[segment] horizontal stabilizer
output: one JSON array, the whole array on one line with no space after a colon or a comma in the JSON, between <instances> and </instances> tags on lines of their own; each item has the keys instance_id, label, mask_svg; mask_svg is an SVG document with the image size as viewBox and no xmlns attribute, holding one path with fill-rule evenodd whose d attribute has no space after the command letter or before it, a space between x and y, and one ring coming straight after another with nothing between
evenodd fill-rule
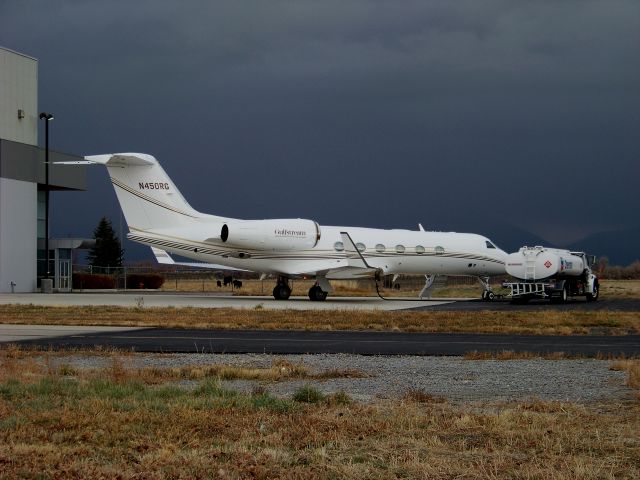
<instances>
[{"instance_id":1,"label":"horizontal stabilizer","mask_svg":"<svg viewBox=\"0 0 640 480\"><path fill-rule=\"evenodd\" d=\"M121 153L117 154L106 154L89 156L85 156L85 161L88 161L92 163L110 166L133 166L156 165L157 162L153 156L147 154L137 153Z\"/></svg>"},{"instance_id":2,"label":"horizontal stabilizer","mask_svg":"<svg viewBox=\"0 0 640 480\"><path fill-rule=\"evenodd\" d=\"M166 251L154 247L150 247L159 264L170 265L183 266L199 268L204 268L218 270L247 272L249 270L234 268L222 265L203 262L176 262Z\"/></svg>"},{"instance_id":3,"label":"horizontal stabilizer","mask_svg":"<svg viewBox=\"0 0 640 480\"><path fill-rule=\"evenodd\" d=\"M94 165L98 163L88 160L83 160L81 161L63 161L53 162L53 164L58 165Z\"/></svg>"},{"instance_id":4,"label":"horizontal stabilizer","mask_svg":"<svg viewBox=\"0 0 640 480\"><path fill-rule=\"evenodd\" d=\"M168 264L172 265L176 263L175 262L171 256L165 251L154 247L150 247L158 263L163 264Z\"/></svg>"}]
</instances>

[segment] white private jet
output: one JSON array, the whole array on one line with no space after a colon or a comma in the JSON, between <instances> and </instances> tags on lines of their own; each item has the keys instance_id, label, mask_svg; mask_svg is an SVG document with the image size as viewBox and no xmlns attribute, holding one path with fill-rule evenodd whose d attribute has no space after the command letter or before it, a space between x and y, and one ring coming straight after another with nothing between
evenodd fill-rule
<instances>
[{"instance_id":1,"label":"white private jet","mask_svg":"<svg viewBox=\"0 0 640 480\"><path fill-rule=\"evenodd\" d=\"M69 163L102 164L106 166L130 231L127 236L131 240L152 247L159 260L171 262L168 252L199 261L206 267L259 272L276 276L277 283L273 290L274 299L287 300L291 295L290 278L315 277L316 283L309 291L309 299L323 301L332 290L330 279L378 278L383 275L422 274L426 276L425 293L436 275L464 275L478 277L485 289L483 297L491 292L487 276L505 273L505 259L507 254L481 235L462 233L426 232L422 227L417 231L352 227L322 226L313 220L293 219L243 220L201 213L191 207L153 156L139 153L118 153L84 157L86 161Z\"/></svg>"}]
</instances>

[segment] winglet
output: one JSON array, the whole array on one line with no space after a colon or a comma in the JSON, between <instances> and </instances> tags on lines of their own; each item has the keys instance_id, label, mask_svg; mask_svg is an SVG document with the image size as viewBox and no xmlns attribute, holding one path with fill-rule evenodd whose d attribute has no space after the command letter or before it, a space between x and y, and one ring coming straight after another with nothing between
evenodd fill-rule
<instances>
[{"instance_id":1,"label":"winglet","mask_svg":"<svg viewBox=\"0 0 640 480\"><path fill-rule=\"evenodd\" d=\"M367 263L361 253L357 248L350 236L347 232L341 232L341 235L347 258L348 264L350 267L363 268L370 269L371 267Z\"/></svg>"}]
</instances>

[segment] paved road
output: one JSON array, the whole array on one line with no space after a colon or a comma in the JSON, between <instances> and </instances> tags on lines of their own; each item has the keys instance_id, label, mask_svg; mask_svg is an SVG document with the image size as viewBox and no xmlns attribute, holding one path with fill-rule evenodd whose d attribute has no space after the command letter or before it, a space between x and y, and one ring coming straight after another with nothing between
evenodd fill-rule
<instances>
[{"instance_id":1,"label":"paved road","mask_svg":"<svg viewBox=\"0 0 640 480\"><path fill-rule=\"evenodd\" d=\"M257 353L290 354L319 353L346 353L372 355L461 355L470 351L499 351L503 350L528 351L541 353L562 352L573 355L594 356L599 354L622 355L640 355L640 336L532 336L465 334L438 334L383 332L361 332L343 331L321 332L279 331L236 331L157 329L153 328L131 331L109 332L86 332L67 335L63 331L59 337L41 338L16 342L22 345L36 345L48 348L89 348L97 346L130 349L141 352Z\"/></svg>"}]
</instances>

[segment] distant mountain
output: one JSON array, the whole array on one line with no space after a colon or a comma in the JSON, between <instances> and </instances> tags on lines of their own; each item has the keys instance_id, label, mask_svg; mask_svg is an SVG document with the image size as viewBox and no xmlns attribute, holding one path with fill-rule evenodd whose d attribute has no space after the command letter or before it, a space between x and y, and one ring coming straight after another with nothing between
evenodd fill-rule
<instances>
[{"instance_id":1,"label":"distant mountain","mask_svg":"<svg viewBox=\"0 0 640 480\"><path fill-rule=\"evenodd\" d=\"M640 226L624 230L599 232L574 243L568 247L572 250L577 250L596 255L599 257L604 256L608 257L610 265L615 265L626 266L637 260L640 260Z\"/></svg>"}]
</instances>

